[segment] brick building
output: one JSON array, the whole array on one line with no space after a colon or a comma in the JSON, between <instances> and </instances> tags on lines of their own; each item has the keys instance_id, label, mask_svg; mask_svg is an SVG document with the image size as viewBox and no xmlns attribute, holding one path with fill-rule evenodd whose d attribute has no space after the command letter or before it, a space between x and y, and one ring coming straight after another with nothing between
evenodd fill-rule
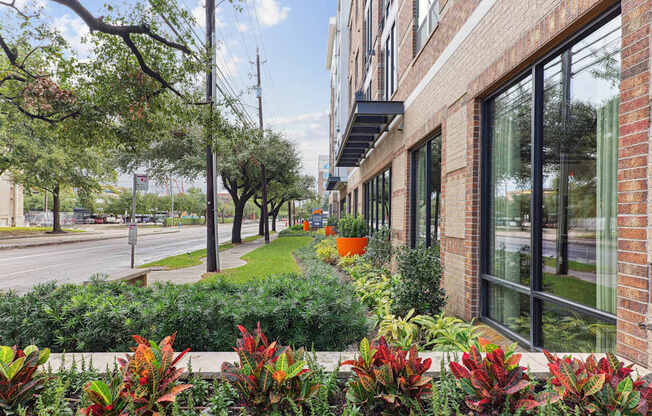
<instances>
[{"instance_id":1,"label":"brick building","mask_svg":"<svg viewBox=\"0 0 652 416\"><path fill-rule=\"evenodd\" d=\"M365 217L371 229L389 226L394 244L440 244L444 286L449 297L448 312L469 319L478 317L527 347L562 351L612 351L647 366L652 359L652 338L640 324L645 322L650 308L649 267L652 244L648 226L652 205L648 208L650 166L650 0L350 0L340 2L334 26L346 53L329 43L329 62L346 61L348 67L332 77L331 124L331 167L348 170L345 181L334 171L328 189L337 189L330 202Z\"/></svg>"}]
</instances>

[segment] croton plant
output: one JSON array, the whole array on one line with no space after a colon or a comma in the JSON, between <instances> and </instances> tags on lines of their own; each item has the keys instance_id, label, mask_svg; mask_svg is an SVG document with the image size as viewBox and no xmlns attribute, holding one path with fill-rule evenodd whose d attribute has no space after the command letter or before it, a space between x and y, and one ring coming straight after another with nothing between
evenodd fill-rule
<instances>
[{"instance_id":1,"label":"croton plant","mask_svg":"<svg viewBox=\"0 0 652 416\"><path fill-rule=\"evenodd\" d=\"M15 414L19 407L25 407L43 387L48 378L45 374L39 371L39 367L46 363L50 354L50 350L46 348L41 350L33 344L21 350L16 346L0 346L0 414L11 415Z\"/></svg>"},{"instance_id":2,"label":"croton plant","mask_svg":"<svg viewBox=\"0 0 652 416\"><path fill-rule=\"evenodd\" d=\"M301 349L294 351L289 347L282 347L275 341L270 343L263 333L259 322L253 335L244 326L237 326L242 336L237 342L236 351L239 357L239 363L231 364L226 362L222 367L223 376L234 385L240 394L241 402L249 411L257 415L267 415L271 413L288 411L294 406L302 408L306 401L318 393L320 386L317 380L307 367L307 363L304 359L305 350Z\"/></svg>"},{"instance_id":3,"label":"croton plant","mask_svg":"<svg viewBox=\"0 0 652 416\"><path fill-rule=\"evenodd\" d=\"M578 409L585 414L630 416L632 415L648 415L649 400L652 400L652 388L639 377L632 378L633 365L625 366L613 353L608 353L598 361L592 353L585 361L568 356L560 358L544 350L544 352L549 362L548 366L553 377L551 382L563 401L572 409Z\"/></svg>"},{"instance_id":4,"label":"croton plant","mask_svg":"<svg viewBox=\"0 0 652 416\"><path fill-rule=\"evenodd\" d=\"M521 355L510 349L506 352L501 348L482 340L470 347L469 353L463 353L462 364L451 361L449 365L453 375L457 378L462 388L467 395L465 402L470 409L480 416L502 414L506 412L514 413L531 410L541 405L556 402L559 398L554 395L542 393L537 399L534 394L535 383L526 372L528 368L520 366ZM487 352L483 357L482 351Z\"/></svg>"},{"instance_id":5,"label":"croton plant","mask_svg":"<svg viewBox=\"0 0 652 416\"><path fill-rule=\"evenodd\" d=\"M342 366L349 365L356 376L349 384L346 397L352 403L363 407L372 412L379 412L384 415L409 415L416 411L423 412L421 405L422 399L432 392L432 381L430 377L425 376L432 363L431 359L424 360L418 356L416 346L412 346L409 350L405 350L389 346L384 337L371 345L366 338L361 341L358 359L341 362Z\"/></svg>"},{"instance_id":6,"label":"croton plant","mask_svg":"<svg viewBox=\"0 0 652 416\"><path fill-rule=\"evenodd\" d=\"M93 404L83 410L84 414L99 416L125 415L128 404L132 405L137 415L147 416L151 415L158 416L158 410L168 404L175 401L177 395L193 385L187 384L178 384L177 381L184 371L183 367L177 369L176 365L189 350L187 349L175 356L173 345L177 333L165 338L158 344L136 335L132 336L137 344L132 354L127 355L126 359L118 359L121 369L121 379L113 379L110 386L101 381L90 382L84 389Z\"/></svg>"}]
</instances>

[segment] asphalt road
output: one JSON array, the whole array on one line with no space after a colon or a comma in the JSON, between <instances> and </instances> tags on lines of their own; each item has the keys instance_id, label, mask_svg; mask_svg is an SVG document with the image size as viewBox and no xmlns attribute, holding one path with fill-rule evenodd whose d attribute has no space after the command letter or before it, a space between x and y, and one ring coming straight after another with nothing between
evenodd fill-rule
<instances>
[{"instance_id":1,"label":"asphalt road","mask_svg":"<svg viewBox=\"0 0 652 416\"><path fill-rule=\"evenodd\" d=\"M570 240L568 246L568 255L570 260L590 264L595 264L596 260L596 249L595 240L591 241L587 240ZM525 247L529 247L531 242L529 238L513 236L497 236L496 243L497 248L504 246L506 250L511 252L520 251ZM543 239L542 255L549 257L556 257L556 241Z\"/></svg>"},{"instance_id":2,"label":"asphalt road","mask_svg":"<svg viewBox=\"0 0 652 416\"><path fill-rule=\"evenodd\" d=\"M36 284L52 280L79 283L88 280L90 276L96 273L110 274L126 270L130 267L130 247L125 234L125 238L14 249L0 250L0 290L13 289L22 293ZM156 235L139 235L136 251L136 264L143 264L166 257L204 248L206 244L206 227L184 227L180 232ZM219 242L229 242L231 237L231 224L219 224ZM257 234L258 224L243 224L242 237Z\"/></svg>"}]
</instances>

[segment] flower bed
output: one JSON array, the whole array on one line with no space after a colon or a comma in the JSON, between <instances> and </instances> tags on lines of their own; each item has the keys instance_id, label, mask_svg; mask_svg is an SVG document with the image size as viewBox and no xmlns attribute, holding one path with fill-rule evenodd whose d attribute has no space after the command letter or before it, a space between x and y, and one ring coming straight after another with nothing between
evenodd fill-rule
<instances>
[{"instance_id":1,"label":"flower bed","mask_svg":"<svg viewBox=\"0 0 652 416\"><path fill-rule=\"evenodd\" d=\"M158 344L137 336L133 336L134 352L125 356L112 366L106 361L97 366L79 359L62 364L63 355L53 357L54 372L46 367L50 351L32 346L23 349L0 347L0 413L32 415L73 415L174 415L197 416L201 414L224 415L433 415L577 415L594 414L646 415L651 390L631 369L609 354L597 360L594 356L562 357L547 354L549 373L541 370L541 354L520 354L483 342L476 343L461 358L441 353L419 354L414 345L408 350L390 346L382 338L376 342L361 341L359 353L340 363L331 361L324 367L323 353L312 354L300 349L289 348L267 339L259 326L252 332L240 326L241 335L236 344L235 353L226 353L221 363L209 362L213 369L211 382L191 369L215 356L199 354L197 362L189 360L187 352L175 353L173 347L175 336L166 337ZM523 365L528 359L539 370L531 371ZM105 365L103 374L95 368Z\"/></svg>"}]
</instances>

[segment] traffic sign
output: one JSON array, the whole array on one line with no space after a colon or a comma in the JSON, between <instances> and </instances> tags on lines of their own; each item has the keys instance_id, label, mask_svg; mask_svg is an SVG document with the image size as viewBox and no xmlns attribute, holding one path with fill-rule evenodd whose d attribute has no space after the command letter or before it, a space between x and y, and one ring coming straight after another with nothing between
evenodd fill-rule
<instances>
[{"instance_id":1,"label":"traffic sign","mask_svg":"<svg viewBox=\"0 0 652 416\"><path fill-rule=\"evenodd\" d=\"M143 191L147 192L148 190L148 182L149 184L148 176L145 174L136 174L135 177L135 190L138 191Z\"/></svg>"}]
</instances>

